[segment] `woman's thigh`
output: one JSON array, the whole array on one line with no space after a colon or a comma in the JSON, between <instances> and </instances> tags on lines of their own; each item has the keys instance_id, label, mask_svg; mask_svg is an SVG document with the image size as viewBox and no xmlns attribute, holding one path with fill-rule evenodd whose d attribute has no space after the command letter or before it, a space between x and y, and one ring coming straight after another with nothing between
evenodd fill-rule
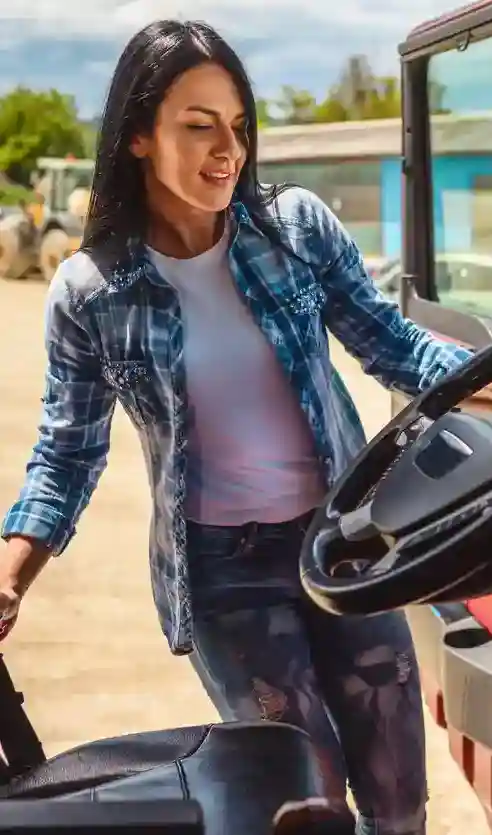
<instances>
[{"instance_id":1,"label":"woman's thigh","mask_svg":"<svg viewBox=\"0 0 492 835\"><path fill-rule=\"evenodd\" d=\"M217 708L223 720L234 721L270 720L290 723L305 730L310 735L318 754L330 799L345 806L346 792L346 772L342 751L319 689L304 626L295 603L286 603L275 606L219 613L195 618L195 650L191 657L191 661L207 692Z\"/></svg>"},{"instance_id":2,"label":"woman's thigh","mask_svg":"<svg viewBox=\"0 0 492 835\"><path fill-rule=\"evenodd\" d=\"M425 741L422 703L418 669L410 631L403 613L398 612L372 617L337 617L328 615L307 602L305 606L305 620L319 686L334 716L343 747L350 782L360 813L379 822L377 833L398 833L404 835L425 832L425 808L427 797L425 761Z\"/></svg>"}]
</instances>

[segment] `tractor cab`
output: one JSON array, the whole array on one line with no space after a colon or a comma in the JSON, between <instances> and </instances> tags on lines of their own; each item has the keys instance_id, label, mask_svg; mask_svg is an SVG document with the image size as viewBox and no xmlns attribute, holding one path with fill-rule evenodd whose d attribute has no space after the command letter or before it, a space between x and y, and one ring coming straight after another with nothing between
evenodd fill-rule
<instances>
[{"instance_id":1,"label":"tractor cab","mask_svg":"<svg viewBox=\"0 0 492 835\"><path fill-rule=\"evenodd\" d=\"M94 160L68 158L40 158L31 180L32 200L27 204L19 206L19 211L4 219L0 218L0 274L6 278L21 279L33 274L40 274L45 281L50 282L60 263L80 246L84 220L87 212L94 167Z\"/></svg>"},{"instance_id":2,"label":"tractor cab","mask_svg":"<svg viewBox=\"0 0 492 835\"><path fill-rule=\"evenodd\" d=\"M403 195L403 239L400 302L404 314L439 337L481 350L492 343L492 85L492 0L481 0L414 28L400 48L404 106L402 142ZM426 697L436 721L448 731L451 752L480 798L492 826L492 595L445 605L409 607L408 611L419 660ZM463 411L489 422L492 416L492 387L488 384L460 405ZM409 402L402 394L393 394L392 411L395 416Z\"/></svg>"},{"instance_id":3,"label":"tractor cab","mask_svg":"<svg viewBox=\"0 0 492 835\"><path fill-rule=\"evenodd\" d=\"M87 212L94 167L94 160L68 158L40 158L32 182L35 198L29 209L39 234L39 268L45 280L50 281L60 262L78 248L82 234L84 219Z\"/></svg>"}]
</instances>

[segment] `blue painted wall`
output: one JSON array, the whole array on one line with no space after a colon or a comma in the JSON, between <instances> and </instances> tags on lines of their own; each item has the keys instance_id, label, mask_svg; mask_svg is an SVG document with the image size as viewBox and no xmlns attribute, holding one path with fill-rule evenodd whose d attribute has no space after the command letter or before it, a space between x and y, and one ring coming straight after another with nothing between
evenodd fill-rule
<instances>
[{"instance_id":1,"label":"blue painted wall","mask_svg":"<svg viewBox=\"0 0 492 835\"><path fill-rule=\"evenodd\" d=\"M472 197L474 178L481 175L492 175L492 156L448 156L436 158L434 162L433 182L434 194L435 241L436 251L466 251L471 249L472 215ZM384 159L381 164L381 210L383 254L388 257L398 256L401 250L401 207L402 203L401 164L399 158ZM444 197L447 202L447 216L444 224Z\"/></svg>"}]
</instances>

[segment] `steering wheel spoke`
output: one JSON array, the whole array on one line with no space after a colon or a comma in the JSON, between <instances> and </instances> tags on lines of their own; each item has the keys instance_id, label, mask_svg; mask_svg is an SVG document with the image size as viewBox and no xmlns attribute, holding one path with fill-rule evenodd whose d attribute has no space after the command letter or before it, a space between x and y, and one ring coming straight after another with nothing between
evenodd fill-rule
<instances>
[{"instance_id":1,"label":"steering wheel spoke","mask_svg":"<svg viewBox=\"0 0 492 835\"><path fill-rule=\"evenodd\" d=\"M371 499L353 511L342 514L339 520L339 527L341 535L346 542L356 542L366 540L378 534L378 531L372 520L372 514L373 500Z\"/></svg>"},{"instance_id":2,"label":"steering wheel spoke","mask_svg":"<svg viewBox=\"0 0 492 835\"><path fill-rule=\"evenodd\" d=\"M390 571L394 570L398 565L399 561L405 558L397 547L393 547L382 558L367 566L367 573L373 576L383 575Z\"/></svg>"}]
</instances>

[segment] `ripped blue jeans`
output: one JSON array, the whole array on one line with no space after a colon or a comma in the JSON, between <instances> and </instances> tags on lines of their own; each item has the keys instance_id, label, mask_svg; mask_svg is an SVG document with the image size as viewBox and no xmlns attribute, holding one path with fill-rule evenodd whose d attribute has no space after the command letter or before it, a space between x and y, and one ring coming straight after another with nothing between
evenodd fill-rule
<instances>
[{"instance_id":1,"label":"ripped blue jeans","mask_svg":"<svg viewBox=\"0 0 492 835\"><path fill-rule=\"evenodd\" d=\"M188 522L189 566L194 616L195 646L190 660L223 720L265 720L287 722L307 730L316 748L328 796L343 818L351 819L346 797L349 784L359 812L356 831L360 835L425 835L426 782L424 725L418 671L409 628L401 611L373 617L336 617L323 612L308 600L300 587L298 563L301 542L310 519L310 515L278 525L247 524L241 527L214 527Z\"/></svg>"}]
</instances>

